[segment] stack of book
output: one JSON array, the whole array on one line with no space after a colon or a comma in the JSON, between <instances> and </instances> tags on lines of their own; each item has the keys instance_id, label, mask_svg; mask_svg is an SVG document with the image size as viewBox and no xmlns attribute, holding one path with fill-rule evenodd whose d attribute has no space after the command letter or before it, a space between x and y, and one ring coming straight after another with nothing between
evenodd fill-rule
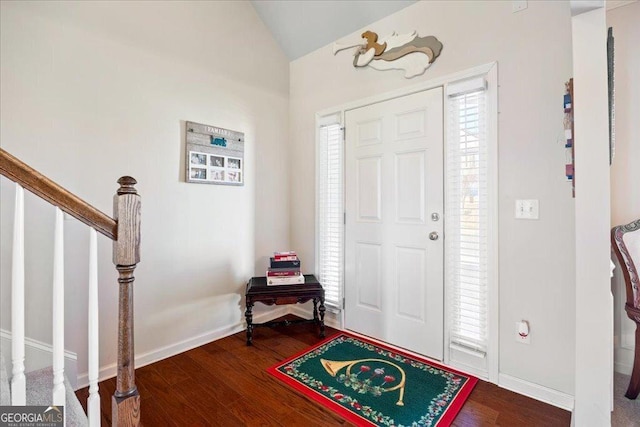
<instances>
[{"instance_id":1,"label":"stack of book","mask_svg":"<svg viewBox=\"0 0 640 427\"><path fill-rule=\"evenodd\" d=\"M267 280L267 285L285 285L304 284L305 282L304 276L301 272L300 261L296 253L292 251L287 252L275 252L273 257L270 258L270 266L267 270L266 274Z\"/></svg>"}]
</instances>

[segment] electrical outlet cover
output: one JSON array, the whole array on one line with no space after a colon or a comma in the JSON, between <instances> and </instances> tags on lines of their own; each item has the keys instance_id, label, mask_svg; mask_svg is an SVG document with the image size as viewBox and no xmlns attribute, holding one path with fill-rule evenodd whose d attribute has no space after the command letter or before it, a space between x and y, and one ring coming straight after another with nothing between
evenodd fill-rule
<instances>
[{"instance_id":1,"label":"electrical outlet cover","mask_svg":"<svg viewBox=\"0 0 640 427\"><path fill-rule=\"evenodd\" d=\"M515 13L524 10L528 8L528 4L527 0L512 0L512 12Z\"/></svg>"},{"instance_id":2,"label":"electrical outlet cover","mask_svg":"<svg viewBox=\"0 0 640 427\"><path fill-rule=\"evenodd\" d=\"M527 322L522 321L520 322L516 322L516 329L515 327L516 335L516 341L523 344L530 344L530 332L529 327Z\"/></svg>"}]
</instances>

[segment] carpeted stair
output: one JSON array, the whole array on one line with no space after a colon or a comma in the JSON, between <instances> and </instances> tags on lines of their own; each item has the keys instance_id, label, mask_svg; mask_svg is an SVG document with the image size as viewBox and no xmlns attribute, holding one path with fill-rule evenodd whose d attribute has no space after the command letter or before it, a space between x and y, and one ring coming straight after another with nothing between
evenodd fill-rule
<instances>
[{"instance_id":1,"label":"carpeted stair","mask_svg":"<svg viewBox=\"0 0 640 427\"><path fill-rule=\"evenodd\" d=\"M2 352L0 352L0 406L6 406L10 405L10 393L9 378L7 374L5 362Z\"/></svg>"},{"instance_id":2,"label":"carpeted stair","mask_svg":"<svg viewBox=\"0 0 640 427\"><path fill-rule=\"evenodd\" d=\"M26 391L27 399L27 405L33 405L46 406L51 405L52 401L53 379L53 372L52 367L47 367L42 369L30 372L26 374L26 379L27 387ZM65 377L66 399L65 409L66 426L72 427L79 426L88 426L88 420L86 415L71 386ZM10 393L9 382L4 359L0 353L0 388L2 405L10 405Z\"/></svg>"},{"instance_id":3,"label":"carpeted stair","mask_svg":"<svg viewBox=\"0 0 640 427\"><path fill-rule=\"evenodd\" d=\"M612 413L611 422L612 427L640 427L640 396L634 400L630 400L624 396L628 387L630 376L615 372L614 375L614 409Z\"/></svg>"}]
</instances>

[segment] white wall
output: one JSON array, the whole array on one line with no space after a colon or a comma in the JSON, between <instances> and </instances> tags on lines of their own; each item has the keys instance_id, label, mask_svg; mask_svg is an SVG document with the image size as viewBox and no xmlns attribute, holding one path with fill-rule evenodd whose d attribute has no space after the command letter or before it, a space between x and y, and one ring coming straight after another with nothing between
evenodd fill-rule
<instances>
[{"instance_id":1,"label":"white wall","mask_svg":"<svg viewBox=\"0 0 640 427\"><path fill-rule=\"evenodd\" d=\"M637 125L637 119L640 115L640 56L637 51L640 44L640 1L607 12L607 26L613 27L615 42L615 84L616 88L615 101L616 111L615 116L616 154L611 169L611 226L626 224L640 217L640 192L636 186L640 179L640 169L637 164L640 159L640 130ZM626 291L621 271L618 267L614 272L613 286L615 299L615 314L616 370L627 375L631 373L633 361L635 323L629 319L624 310L624 304L626 300Z\"/></svg>"},{"instance_id":2,"label":"white wall","mask_svg":"<svg viewBox=\"0 0 640 427\"><path fill-rule=\"evenodd\" d=\"M372 95L408 86L493 61L498 61L500 115L499 119L500 299L500 374L570 394L574 393L575 271L574 209L570 186L564 179L563 119L562 100L564 84L572 74L570 9L566 2L530 2L527 10L513 14L511 2L418 2L418 3L367 27L379 34L417 30L421 36L434 35L445 45L442 54L423 76L407 80L400 71L380 71L353 68L351 54L343 52L334 57L329 45L291 63L290 106L292 172L291 189L291 247L298 250L310 272L314 257L314 176L315 153L314 114L318 111ZM540 221L514 220L514 201L522 198L540 199ZM517 343L515 337L515 321L527 319L531 326L531 346ZM358 41L361 30L340 41Z\"/></svg>"},{"instance_id":3,"label":"white wall","mask_svg":"<svg viewBox=\"0 0 640 427\"><path fill-rule=\"evenodd\" d=\"M574 124L575 138L574 153L576 181L575 218L576 239L575 243L576 273L575 404L572 421L574 426L610 426L613 370L612 347L613 300L610 290L610 241L609 237L610 215L609 151L608 146L608 110L605 8L601 7L572 17L573 68L574 86Z\"/></svg>"},{"instance_id":4,"label":"white wall","mask_svg":"<svg viewBox=\"0 0 640 427\"><path fill-rule=\"evenodd\" d=\"M157 351L172 352L177 347L164 348L186 340L211 337L238 327L244 319L241 298L248 277L264 271L267 253L288 247L287 139L288 119L288 62L248 2L1 2L1 139L2 147L110 215L118 177L129 174L138 180L137 188L142 197L142 238L141 261L135 273L135 332L137 354L151 359ZM184 182L184 123L186 119L245 132L246 184L242 187L190 184ZM32 338L50 343L50 299L54 208L30 195L26 196L27 312L26 333ZM88 229L73 219L66 225L66 348L78 353L78 371L86 371L86 281L88 266ZM109 239L99 238L101 367L115 363L116 352L117 286ZM3 177L1 200L1 328L10 329L10 254L14 189Z\"/></svg>"}]
</instances>

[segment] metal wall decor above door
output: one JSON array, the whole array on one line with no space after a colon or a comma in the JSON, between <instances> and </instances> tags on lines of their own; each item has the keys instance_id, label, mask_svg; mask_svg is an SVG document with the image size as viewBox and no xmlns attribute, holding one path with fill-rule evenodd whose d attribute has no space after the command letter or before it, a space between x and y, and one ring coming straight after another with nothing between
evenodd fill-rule
<instances>
[{"instance_id":1,"label":"metal wall decor above door","mask_svg":"<svg viewBox=\"0 0 640 427\"><path fill-rule=\"evenodd\" d=\"M394 32L379 39L377 34L372 31L366 31L361 35L362 39L355 43L347 44L333 43L333 55L342 50L355 47L353 67L362 67L369 66L378 70L401 69L405 71L405 77L410 78L423 74L428 67L437 59L444 45L434 36L419 37L417 31L407 34L398 34Z\"/></svg>"}]
</instances>

